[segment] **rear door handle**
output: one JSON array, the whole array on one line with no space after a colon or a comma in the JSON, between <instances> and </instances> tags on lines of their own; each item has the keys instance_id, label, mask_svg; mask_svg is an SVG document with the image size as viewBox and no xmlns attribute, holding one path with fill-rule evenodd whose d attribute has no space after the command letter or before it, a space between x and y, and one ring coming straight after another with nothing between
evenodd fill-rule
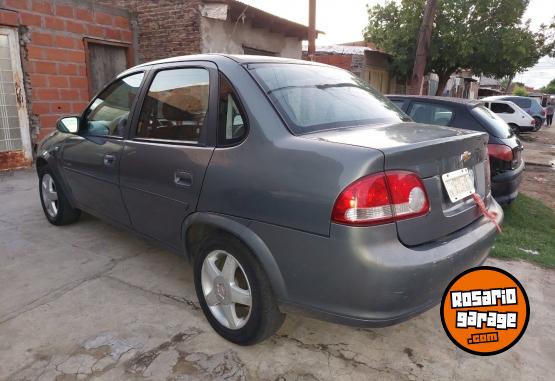
<instances>
[{"instance_id":1,"label":"rear door handle","mask_svg":"<svg viewBox=\"0 0 555 381\"><path fill-rule=\"evenodd\" d=\"M116 157L113 155L109 154L105 154L103 158L103 162L105 166L113 166L116 160Z\"/></svg>"},{"instance_id":2,"label":"rear door handle","mask_svg":"<svg viewBox=\"0 0 555 381\"><path fill-rule=\"evenodd\" d=\"M191 172L183 170L176 170L174 174L174 181L177 186L184 187L191 187L193 183L193 175Z\"/></svg>"}]
</instances>

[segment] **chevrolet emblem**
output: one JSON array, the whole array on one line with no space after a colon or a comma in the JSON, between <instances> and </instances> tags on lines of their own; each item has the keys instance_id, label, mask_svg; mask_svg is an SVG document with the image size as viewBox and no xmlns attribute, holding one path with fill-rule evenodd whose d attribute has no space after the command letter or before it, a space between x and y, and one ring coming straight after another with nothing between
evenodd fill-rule
<instances>
[{"instance_id":1,"label":"chevrolet emblem","mask_svg":"<svg viewBox=\"0 0 555 381\"><path fill-rule=\"evenodd\" d=\"M460 156L461 162L463 162L464 163L470 160L472 156L471 152L467 151L466 151Z\"/></svg>"}]
</instances>

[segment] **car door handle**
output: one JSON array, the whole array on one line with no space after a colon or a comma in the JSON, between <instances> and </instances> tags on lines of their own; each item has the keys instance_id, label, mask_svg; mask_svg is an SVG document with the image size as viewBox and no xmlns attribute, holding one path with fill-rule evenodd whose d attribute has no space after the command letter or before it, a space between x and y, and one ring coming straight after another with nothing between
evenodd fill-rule
<instances>
[{"instance_id":1,"label":"car door handle","mask_svg":"<svg viewBox=\"0 0 555 381\"><path fill-rule=\"evenodd\" d=\"M193 183L193 175L191 172L182 170L176 170L174 174L174 181L177 186L184 187L191 187Z\"/></svg>"},{"instance_id":2,"label":"car door handle","mask_svg":"<svg viewBox=\"0 0 555 381\"><path fill-rule=\"evenodd\" d=\"M103 162L105 166L113 166L116 160L116 157L113 155L109 154L105 154L103 158Z\"/></svg>"}]
</instances>

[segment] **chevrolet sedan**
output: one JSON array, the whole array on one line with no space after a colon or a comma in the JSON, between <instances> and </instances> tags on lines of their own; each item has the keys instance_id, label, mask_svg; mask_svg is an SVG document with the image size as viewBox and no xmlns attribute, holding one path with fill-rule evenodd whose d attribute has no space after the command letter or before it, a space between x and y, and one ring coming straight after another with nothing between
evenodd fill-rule
<instances>
[{"instance_id":1,"label":"chevrolet sedan","mask_svg":"<svg viewBox=\"0 0 555 381\"><path fill-rule=\"evenodd\" d=\"M196 55L146 63L125 71L101 91L81 114L60 119L55 130L40 144L37 161L40 197L47 221L57 226L77 222L81 210L131 230L185 256L193 265L197 297L207 319L217 333L236 344L254 344L277 332L287 312L299 312L338 323L367 327L392 325L419 314L437 304L448 282L462 271L485 261L496 234L496 227L484 214L489 210L499 224L503 212L491 196L487 157L487 134L413 122L365 82L341 69L311 62L256 56ZM486 203L480 209L477 197Z\"/></svg>"}]
</instances>

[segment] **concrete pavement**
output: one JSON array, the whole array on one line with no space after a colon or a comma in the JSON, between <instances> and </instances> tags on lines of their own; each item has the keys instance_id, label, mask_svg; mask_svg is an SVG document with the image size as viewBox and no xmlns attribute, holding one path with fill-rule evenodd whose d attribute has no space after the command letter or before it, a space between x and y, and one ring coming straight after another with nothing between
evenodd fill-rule
<instances>
[{"instance_id":1,"label":"concrete pavement","mask_svg":"<svg viewBox=\"0 0 555 381\"><path fill-rule=\"evenodd\" d=\"M555 368L555 273L523 262L506 262L490 260L489 264L503 268L514 274L525 287L531 301L531 319L526 333L519 343L509 351L493 357L481 357L468 354L455 347L443 332L437 308L400 325L379 329L355 329L290 315L276 336L257 346L240 347L224 341L212 331L199 308L194 291L191 268L183 259L85 214L78 223L67 227L54 227L46 221L39 203L36 176L32 170L0 174L0 360L0 380L51 380L96 379L108 380L165 379L210 380L214 379L321 380L377 379L382 380L432 380L459 379L546 380Z\"/></svg>"}]
</instances>

